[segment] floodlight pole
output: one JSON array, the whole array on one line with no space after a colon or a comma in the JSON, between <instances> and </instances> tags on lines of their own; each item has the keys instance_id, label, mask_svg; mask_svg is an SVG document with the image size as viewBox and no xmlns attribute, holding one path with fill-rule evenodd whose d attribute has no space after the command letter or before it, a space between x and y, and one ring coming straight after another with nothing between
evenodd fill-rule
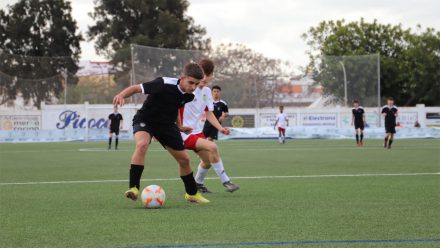
<instances>
[{"instance_id":1,"label":"floodlight pole","mask_svg":"<svg viewBox=\"0 0 440 248\"><path fill-rule=\"evenodd\" d=\"M67 93L68 82L67 81L67 68L64 68L63 74L64 80L64 85L65 83L64 88L64 107L66 107Z\"/></svg>"},{"instance_id":2,"label":"floodlight pole","mask_svg":"<svg viewBox=\"0 0 440 248\"><path fill-rule=\"evenodd\" d=\"M132 44L130 45L131 55L131 75L130 86L134 85L135 83L135 75L134 58L134 45ZM134 102L135 107L137 103L135 95L134 94L131 98L132 103Z\"/></svg>"},{"instance_id":3,"label":"floodlight pole","mask_svg":"<svg viewBox=\"0 0 440 248\"><path fill-rule=\"evenodd\" d=\"M343 62L341 61L338 62L341 64L343 70L344 82L344 103L345 107L348 106L347 103L348 99L347 101L347 79L345 66Z\"/></svg>"},{"instance_id":4,"label":"floodlight pole","mask_svg":"<svg viewBox=\"0 0 440 248\"><path fill-rule=\"evenodd\" d=\"M377 60L377 74L378 86L377 84L378 90L378 100L377 98L378 104L378 117L379 115L378 122L378 127L382 126L381 125L381 89L380 72L380 53L378 53Z\"/></svg>"}]
</instances>

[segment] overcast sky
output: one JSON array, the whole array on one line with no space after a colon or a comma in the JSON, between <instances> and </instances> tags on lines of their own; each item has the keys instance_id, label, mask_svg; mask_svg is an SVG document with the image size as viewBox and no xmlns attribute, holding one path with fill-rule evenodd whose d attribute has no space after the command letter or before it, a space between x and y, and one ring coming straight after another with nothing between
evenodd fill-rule
<instances>
[{"instance_id":1,"label":"overcast sky","mask_svg":"<svg viewBox=\"0 0 440 248\"><path fill-rule=\"evenodd\" d=\"M366 0L362 1L348 0L256 0L190 0L188 14L193 17L196 23L203 26L207 29L207 35L212 38L214 44L222 42L234 42L242 43L270 57L288 60L299 66L306 64L308 60L305 54L307 47L301 36L310 27L315 25L324 20L334 20L344 18L349 21L358 20L362 17L369 21L376 18L382 23L388 23L395 24L402 23L404 27L415 28L418 23L425 27L433 27L440 31L440 0ZM93 0L72 0L73 16L77 21L80 29L83 34L87 31L87 26L92 24L92 20L87 14L93 10ZM88 42L82 42L82 59L101 60L105 59L96 55L93 44ZM17 0L0 0L0 5L2 9L8 4L13 4Z\"/></svg>"}]
</instances>

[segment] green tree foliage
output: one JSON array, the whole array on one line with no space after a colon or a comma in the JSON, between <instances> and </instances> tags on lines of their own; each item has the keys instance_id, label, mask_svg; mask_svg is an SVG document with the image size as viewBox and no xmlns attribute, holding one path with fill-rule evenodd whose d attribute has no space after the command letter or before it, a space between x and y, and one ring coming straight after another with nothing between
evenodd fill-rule
<instances>
[{"instance_id":1,"label":"green tree foliage","mask_svg":"<svg viewBox=\"0 0 440 248\"><path fill-rule=\"evenodd\" d=\"M206 49L209 45L209 40L203 38L206 32L204 28L194 24L193 19L185 14L189 4L187 0L129 0L125 1L115 0L97 0L95 9L91 16L96 22L94 25L89 27L88 35L90 40L96 39L96 49L98 53L112 59L113 63L119 66L122 71L126 71L130 66L130 44L136 44L140 45L164 48L197 49Z\"/></svg>"},{"instance_id":2,"label":"green tree foliage","mask_svg":"<svg viewBox=\"0 0 440 248\"><path fill-rule=\"evenodd\" d=\"M0 10L0 69L1 73L0 88L0 103L4 103L21 95L25 101L39 107L41 102L50 101L57 97L64 88L61 73L65 69L71 73L78 71L77 63L80 53L80 43L82 36L77 31L76 22L72 19L70 2L62 0L20 0L16 4L8 6L6 10Z\"/></svg>"},{"instance_id":3,"label":"green tree foliage","mask_svg":"<svg viewBox=\"0 0 440 248\"><path fill-rule=\"evenodd\" d=\"M376 21L370 23L362 20L348 23L343 20L322 22L315 27L311 27L303 36L310 48L308 52L311 59L311 65L314 69L319 83L323 85L329 94L333 94L337 97L341 97L341 88L343 81L339 79L330 79L326 63L321 63L326 56L344 56L374 54L380 54L380 67L381 94L382 98L392 96L397 99L397 104L409 106L419 103L424 103L428 105L440 105L440 99L440 57L440 33L432 28L422 29L419 25L415 32L410 29L405 29L400 25L381 24ZM360 96L362 100L363 91L375 85L365 81L363 85L359 83ZM356 71L360 76L367 74L359 67ZM335 87L335 80L339 83L340 87Z\"/></svg>"}]
</instances>

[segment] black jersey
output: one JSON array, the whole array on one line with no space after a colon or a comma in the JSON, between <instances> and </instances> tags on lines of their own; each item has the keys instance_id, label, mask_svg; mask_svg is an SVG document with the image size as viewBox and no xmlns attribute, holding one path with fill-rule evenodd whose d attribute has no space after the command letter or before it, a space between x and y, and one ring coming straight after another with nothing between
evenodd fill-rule
<instances>
[{"instance_id":1,"label":"black jersey","mask_svg":"<svg viewBox=\"0 0 440 248\"><path fill-rule=\"evenodd\" d=\"M113 130L119 130L120 124L120 123L123 119L122 115L119 113L111 113L108 118L110 121L110 129Z\"/></svg>"},{"instance_id":2,"label":"black jersey","mask_svg":"<svg viewBox=\"0 0 440 248\"><path fill-rule=\"evenodd\" d=\"M352 113L354 117L354 122L355 126L357 124L363 124L364 120L364 118L363 118L365 113L364 109L360 106L358 108L354 108L352 109Z\"/></svg>"},{"instance_id":3,"label":"black jersey","mask_svg":"<svg viewBox=\"0 0 440 248\"><path fill-rule=\"evenodd\" d=\"M219 119L222 115L224 113L228 113L228 107L226 102L222 100L218 100L220 101L215 101L213 102L214 106L214 108L213 112L216 118ZM206 127L207 128L212 126L210 122L209 121L205 121L204 128Z\"/></svg>"},{"instance_id":4,"label":"black jersey","mask_svg":"<svg viewBox=\"0 0 440 248\"><path fill-rule=\"evenodd\" d=\"M385 117L385 126L395 126L396 124L396 117L398 110L396 106L389 107L387 105L382 108L382 114L386 114Z\"/></svg>"},{"instance_id":5,"label":"black jersey","mask_svg":"<svg viewBox=\"0 0 440 248\"><path fill-rule=\"evenodd\" d=\"M147 122L153 124L158 124L163 125L174 124L176 121L179 107L183 106L185 103L190 102L194 99L194 95L190 93L186 93L181 90L179 86L180 80L173 78L161 77L149 82L141 83L142 93L149 94L142 107L137 112L133 119L133 123Z\"/></svg>"}]
</instances>

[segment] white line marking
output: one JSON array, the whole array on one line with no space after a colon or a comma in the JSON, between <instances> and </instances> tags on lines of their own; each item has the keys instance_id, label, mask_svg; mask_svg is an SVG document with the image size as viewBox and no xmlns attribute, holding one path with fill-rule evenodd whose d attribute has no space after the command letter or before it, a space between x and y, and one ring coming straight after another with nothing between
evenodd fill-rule
<instances>
[{"instance_id":1,"label":"white line marking","mask_svg":"<svg viewBox=\"0 0 440 248\"><path fill-rule=\"evenodd\" d=\"M280 176L245 176L231 177L234 179L285 179L308 178L316 178L339 177L364 177L399 176L419 176L436 175L440 175L440 171L435 173L396 173L374 174L346 174L312 175L302 175ZM117 179L113 180L93 180L71 181L63 181L29 182L12 182L0 183L0 186L17 185L28 185L51 184L73 184L96 183L112 183L127 182L127 179ZM161 179L144 179L140 181L177 181L181 178L163 178ZM207 180L213 180L218 179L217 177L208 177Z\"/></svg>"}]
</instances>

